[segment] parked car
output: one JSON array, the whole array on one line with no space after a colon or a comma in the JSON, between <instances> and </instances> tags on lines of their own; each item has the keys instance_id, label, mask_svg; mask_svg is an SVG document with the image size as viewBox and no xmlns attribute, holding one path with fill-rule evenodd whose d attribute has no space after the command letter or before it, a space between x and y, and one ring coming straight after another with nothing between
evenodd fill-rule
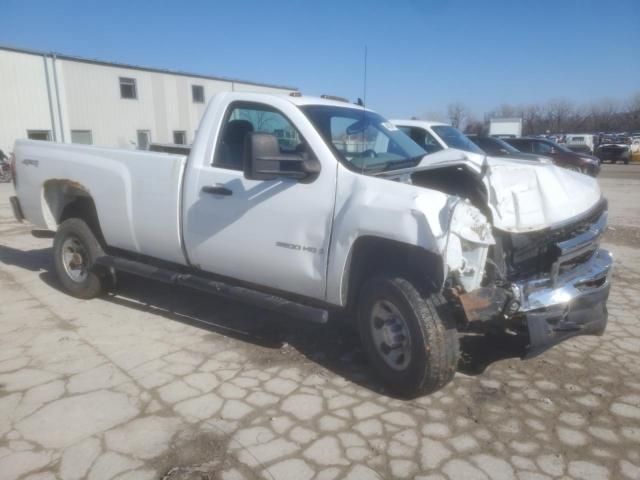
<instances>
[{"instance_id":1,"label":"parked car","mask_svg":"<svg viewBox=\"0 0 640 480\"><path fill-rule=\"evenodd\" d=\"M445 149L455 149L477 154L481 154L485 153L479 147L460 131L449 124L441 122L416 120L390 120L394 125L409 136L429 154L435 153Z\"/></svg>"},{"instance_id":2,"label":"parked car","mask_svg":"<svg viewBox=\"0 0 640 480\"><path fill-rule=\"evenodd\" d=\"M630 145L631 153L631 159L635 161L636 160L640 160L640 133L634 133L631 140L631 147Z\"/></svg>"},{"instance_id":3,"label":"parked car","mask_svg":"<svg viewBox=\"0 0 640 480\"><path fill-rule=\"evenodd\" d=\"M564 145L560 145L548 139L531 137L523 137L521 138L505 139L505 141L519 150L526 153L532 153L551 157L556 165L571 170L587 174L596 177L600 171L600 162L598 158L590 155L578 153L572 151Z\"/></svg>"},{"instance_id":4,"label":"parked car","mask_svg":"<svg viewBox=\"0 0 640 480\"><path fill-rule=\"evenodd\" d=\"M570 150L575 153L587 155L592 156L592 151L590 147L586 145L582 144L567 144L566 147Z\"/></svg>"},{"instance_id":5,"label":"parked car","mask_svg":"<svg viewBox=\"0 0 640 480\"><path fill-rule=\"evenodd\" d=\"M584 154L593 155L598 142L598 136L591 134L566 134L565 139L565 143L568 148L575 152Z\"/></svg>"},{"instance_id":6,"label":"parked car","mask_svg":"<svg viewBox=\"0 0 640 480\"><path fill-rule=\"evenodd\" d=\"M414 120L391 120L394 125L408 135L430 154L446 149L450 149L462 151L475 155L483 156L487 154L497 157L507 157L512 160L525 160L546 163L553 162L550 158L539 155L523 153L507 143L504 139L492 136L485 136L465 135L459 130L446 123L430 121Z\"/></svg>"},{"instance_id":7,"label":"parked car","mask_svg":"<svg viewBox=\"0 0 640 480\"><path fill-rule=\"evenodd\" d=\"M607 321L606 301L610 290L612 256L598 244L606 226L607 206L594 179L545 164L499 159L448 148L430 155L387 120L370 110L343 102L312 97L228 91L211 97L188 156L26 140L15 142L16 195L10 199L16 217L55 232L52 252L54 268L63 288L82 299L98 296L120 271L244 300L310 321L326 322L330 312L344 312L355 321L371 364L389 390L406 397L435 391L453 379L459 361L459 333L496 328L518 333L527 339L527 358L575 335L602 335ZM275 129L290 131L296 147L283 152Z\"/></svg>"},{"instance_id":8,"label":"parked car","mask_svg":"<svg viewBox=\"0 0 640 480\"><path fill-rule=\"evenodd\" d=\"M596 149L596 155L602 162L609 161L615 163L621 160L624 164L628 164L632 157L631 144L631 139L623 135L605 135Z\"/></svg>"},{"instance_id":9,"label":"parked car","mask_svg":"<svg viewBox=\"0 0 640 480\"><path fill-rule=\"evenodd\" d=\"M551 163L552 162L551 158L545 156L521 152L501 138L497 138L493 136L478 135L472 134L467 134L467 137L482 150L489 155L500 157L507 157L512 159L516 159Z\"/></svg>"}]
</instances>

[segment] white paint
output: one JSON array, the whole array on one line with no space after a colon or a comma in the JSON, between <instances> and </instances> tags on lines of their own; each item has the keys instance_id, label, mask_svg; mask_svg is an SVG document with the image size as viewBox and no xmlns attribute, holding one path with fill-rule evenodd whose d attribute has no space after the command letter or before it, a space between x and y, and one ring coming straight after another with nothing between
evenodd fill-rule
<instances>
[{"instance_id":1,"label":"white paint","mask_svg":"<svg viewBox=\"0 0 640 480\"><path fill-rule=\"evenodd\" d=\"M342 102L306 97L252 93L224 92L213 98L206 110L188 160L183 156L26 141L17 142L17 192L27 219L39 226L56 229L56 220L68 197L44 189L48 180L71 180L93 197L107 245L182 264L189 262L201 269L256 284L343 305L347 267L357 239L372 236L422 248L442 259L444 273L455 275L467 292L480 286L488 248L494 242L487 219L475 207L445 193L413 185L406 181L412 171L464 165L485 184L494 227L513 232L539 230L587 211L601 198L599 189L593 178L545 164L491 158L450 148L424 157L417 167L392 173L404 182L357 173L340 164L322 137L298 106L311 104L349 107ZM323 167L314 182L304 183L284 178L265 181L247 180L241 171L211 166L220 127L230 104L237 101L259 102L281 112L298 130ZM203 194L202 187L219 184L233 191L229 197ZM278 242L302 247L297 249L278 247Z\"/></svg>"}]
</instances>

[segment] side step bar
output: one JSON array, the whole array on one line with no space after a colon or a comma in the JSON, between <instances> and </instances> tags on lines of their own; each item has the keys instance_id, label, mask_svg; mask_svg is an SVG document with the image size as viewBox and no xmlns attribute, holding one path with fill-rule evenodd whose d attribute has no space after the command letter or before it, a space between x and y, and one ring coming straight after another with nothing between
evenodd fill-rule
<instances>
[{"instance_id":1,"label":"side step bar","mask_svg":"<svg viewBox=\"0 0 640 480\"><path fill-rule=\"evenodd\" d=\"M213 280L191 274L186 274L136 261L114 256L103 256L96 259L95 264L104 267L111 268L161 282L189 287L208 293L240 301L257 307L266 309L315 323L324 324L328 322L328 314L327 310L290 301L283 298L262 293L258 291Z\"/></svg>"}]
</instances>

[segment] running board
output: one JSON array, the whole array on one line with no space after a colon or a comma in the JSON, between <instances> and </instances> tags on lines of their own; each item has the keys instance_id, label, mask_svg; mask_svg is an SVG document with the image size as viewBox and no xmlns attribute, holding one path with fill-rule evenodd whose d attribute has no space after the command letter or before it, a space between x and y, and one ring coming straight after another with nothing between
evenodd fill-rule
<instances>
[{"instance_id":1,"label":"running board","mask_svg":"<svg viewBox=\"0 0 640 480\"><path fill-rule=\"evenodd\" d=\"M175 271L120 257L108 256L103 256L96 259L95 265L114 269L169 284L184 286L223 297L241 301L257 307L266 309L315 323L324 324L328 322L328 310L318 308L287 300L281 297L270 295L254 290L238 286L234 286L220 281L208 279L197 275L181 273Z\"/></svg>"}]
</instances>

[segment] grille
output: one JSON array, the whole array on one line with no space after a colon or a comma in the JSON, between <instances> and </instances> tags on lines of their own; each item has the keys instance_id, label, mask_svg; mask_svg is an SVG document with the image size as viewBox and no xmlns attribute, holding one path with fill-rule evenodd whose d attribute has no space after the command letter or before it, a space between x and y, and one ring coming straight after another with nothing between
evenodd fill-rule
<instances>
[{"instance_id":1,"label":"grille","mask_svg":"<svg viewBox=\"0 0 640 480\"><path fill-rule=\"evenodd\" d=\"M510 280L518 280L526 278L541 278L549 275L553 265L558 259L560 251L558 244L572 239L588 231L592 225L594 225L608 207L604 199L593 209L579 219L563 225L537 232L514 234L509 234L505 240L504 250L506 255L507 275ZM594 251L589 251L562 264L562 272L572 268L587 260ZM593 250L598 246L594 243Z\"/></svg>"}]
</instances>

